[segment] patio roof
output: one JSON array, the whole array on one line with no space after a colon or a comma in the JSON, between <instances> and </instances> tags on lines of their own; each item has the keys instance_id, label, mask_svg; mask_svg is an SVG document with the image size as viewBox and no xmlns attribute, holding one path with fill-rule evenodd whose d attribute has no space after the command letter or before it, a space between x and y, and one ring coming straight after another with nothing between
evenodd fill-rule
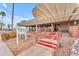
<instances>
[{"instance_id":1,"label":"patio roof","mask_svg":"<svg viewBox=\"0 0 79 59\"><path fill-rule=\"evenodd\" d=\"M36 5L38 6L33 9L33 14L35 18L36 19L34 19L27 21L21 22L21 24L26 25L35 25L36 23L39 24L50 23L54 22L53 23L57 22L68 21L78 20L79 18L79 5L75 3L42 3L38 5Z\"/></svg>"}]
</instances>

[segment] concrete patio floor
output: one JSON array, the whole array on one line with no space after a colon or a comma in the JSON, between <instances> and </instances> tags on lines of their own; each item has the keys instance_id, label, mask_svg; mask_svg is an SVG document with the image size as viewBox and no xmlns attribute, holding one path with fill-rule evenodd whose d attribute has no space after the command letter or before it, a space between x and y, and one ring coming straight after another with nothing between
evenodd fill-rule
<instances>
[{"instance_id":1,"label":"concrete patio floor","mask_svg":"<svg viewBox=\"0 0 79 59\"><path fill-rule=\"evenodd\" d=\"M69 37L71 36L67 33L62 33L62 38L58 41L61 43L62 47L60 48L58 48L58 52L57 50L55 55L60 56L68 56L72 45L74 40L77 38L75 38ZM33 49L32 47L30 48L29 49L24 51L25 52L20 53L19 55L23 56L24 55L31 55L35 54L39 55L40 55L39 53L37 54L37 51L36 53L34 52L33 51L33 50L38 50L34 47ZM44 53L47 57L47 55L50 56L48 55L52 56L52 52L51 54L52 50L51 49L51 52L46 55L45 53ZM44 54L42 53L41 51L41 55ZM34 48L35 48L36 49L34 49ZM46 50L46 52L47 52L47 51Z\"/></svg>"},{"instance_id":2,"label":"concrete patio floor","mask_svg":"<svg viewBox=\"0 0 79 59\"><path fill-rule=\"evenodd\" d=\"M17 46L16 41L16 39L12 39L5 41L5 42L8 47L12 52L14 55L17 55L23 51L29 48L34 45L33 38L28 38L27 40L21 39L23 40L19 40L19 44Z\"/></svg>"},{"instance_id":3,"label":"concrete patio floor","mask_svg":"<svg viewBox=\"0 0 79 59\"><path fill-rule=\"evenodd\" d=\"M12 39L5 41L6 45L7 45L14 55L22 55L21 53L25 54L24 55L28 55L28 53L32 52L30 50L34 48L31 48L36 44L32 42L34 41L31 39L35 39L31 37L29 37L28 40L20 40L20 41L17 47L16 42L16 40L14 39ZM72 45L74 40L78 38L74 38L70 37L71 36L67 33L62 33L62 38L58 41L60 42L62 47L58 48L58 50L56 54L58 56L65 56L69 55L69 51ZM30 52L23 52L26 51L29 49L31 49L28 51ZM37 53L36 51L35 53ZM36 50L37 50L37 49L36 48ZM40 55L40 54L39 53L39 55Z\"/></svg>"},{"instance_id":4,"label":"concrete patio floor","mask_svg":"<svg viewBox=\"0 0 79 59\"><path fill-rule=\"evenodd\" d=\"M61 47L57 50L59 50L59 53L56 55L63 56L68 56L71 48L74 41L74 40L78 39L76 38L71 37L68 33L62 33L62 39L61 37L60 42L62 47Z\"/></svg>"}]
</instances>

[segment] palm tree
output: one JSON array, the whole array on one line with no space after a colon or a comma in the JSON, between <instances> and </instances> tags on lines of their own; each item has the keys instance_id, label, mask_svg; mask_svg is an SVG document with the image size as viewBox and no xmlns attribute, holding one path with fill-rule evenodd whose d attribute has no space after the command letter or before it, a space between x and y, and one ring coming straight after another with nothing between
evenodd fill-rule
<instances>
[{"instance_id":1,"label":"palm tree","mask_svg":"<svg viewBox=\"0 0 79 59\"><path fill-rule=\"evenodd\" d=\"M14 13L14 2L12 5L12 32L13 30L13 25Z\"/></svg>"},{"instance_id":2,"label":"palm tree","mask_svg":"<svg viewBox=\"0 0 79 59\"><path fill-rule=\"evenodd\" d=\"M6 15L4 11L1 11L0 14L2 17L1 29L2 31L2 26L4 26L3 21L3 17L6 16Z\"/></svg>"}]
</instances>

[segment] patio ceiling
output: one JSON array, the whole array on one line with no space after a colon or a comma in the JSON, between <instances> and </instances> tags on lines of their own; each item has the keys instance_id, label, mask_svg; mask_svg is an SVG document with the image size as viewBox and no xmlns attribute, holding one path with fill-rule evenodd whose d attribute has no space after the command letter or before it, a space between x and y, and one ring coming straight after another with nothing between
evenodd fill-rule
<instances>
[{"instance_id":1,"label":"patio ceiling","mask_svg":"<svg viewBox=\"0 0 79 59\"><path fill-rule=\"evenodd\" d=\"M38 24L52 23L53 21L53 23L58 22L69 21L74 20L78 20L79 18L79 5L75 3L42 3L38 5L36 5L38 6L34 8L33 11L32 11L35 18L35 19L30 20L28 21L24 21L23 23L23 20L20 24L19 22L19 25L28 26Z\"/></svg>"},{"instance_id":2,"label":"patio ceiling","mask_svg":"<svg viewBox=\"0 0 79 59\"><path fill-rule=\"evenodd\" d=\"M42 22L42 20L38 18L41 17L44 19L44 22L48 22L46 21L51 22L57 22L66 21L73 20L77 20L79 15L77 14L78 15L74 15L74 13L79 13L79 5L75 3L76 4L70 3L46 3L42 4L39 4L33 11L33 15L38 19L36 20L41 20ZM73 12L73 15L68 15L71 14L72 14ZM65 17L65 15L66 15L66 16Z\"/></svg>"}]
</instances>

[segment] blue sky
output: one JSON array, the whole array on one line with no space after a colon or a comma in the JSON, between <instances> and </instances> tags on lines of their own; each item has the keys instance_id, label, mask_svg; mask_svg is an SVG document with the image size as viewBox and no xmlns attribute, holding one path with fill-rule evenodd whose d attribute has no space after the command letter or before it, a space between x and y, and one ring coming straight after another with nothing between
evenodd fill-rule
<instances>
[{"instance_id":1,"label":"blue sky","mask_svg":"<svg viewBox=\"0 0 79 59\"><path fill-rule=\"evenodd\" d=\"M34 18L33 14L32 16L32 12L33 8L38 4L34 3L16 3L13 5L15 5L14 9L15 7L14 12L14 25L15 25L19 22L23 20L29 20ZM8 23L11 24L11 18L12 4L10 3L8 3L4 4L0 3L0 11L3 10L6 12L6 16L4 18L4 24L7 26ZM0 15L0 19L1 21L1 17Z\"/></svg>"}]
</instances>

